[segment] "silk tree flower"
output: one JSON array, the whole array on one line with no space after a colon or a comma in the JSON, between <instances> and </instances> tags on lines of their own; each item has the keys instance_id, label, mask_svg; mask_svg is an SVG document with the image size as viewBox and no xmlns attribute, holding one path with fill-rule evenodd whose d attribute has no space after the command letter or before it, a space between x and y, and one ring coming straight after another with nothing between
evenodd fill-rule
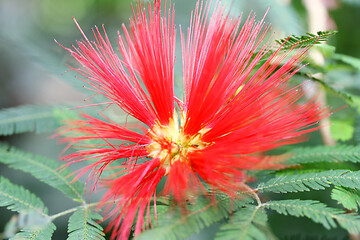
<instances>
[{"instance_id":1,"label":"silk tree flower","mask_svg":"<svg viewBox=\"0 0 360 240\"><path fill-rule=\"evenodd\" d=\"M326 115L324 110L319 108L314 101L304 100L301 86L291 87L289 80L302 66L309 47L291 49L285 52L279 49L262 61L272 47L269 37L270 25L261 20L257 22L253 13L242 24L241 17L231 17L218 2L211 9L208 3L198 2L190 20L190 26L185 34L180 30L183 70L183 100L174 95L174 71L176 32L174 22L174 8L166 5L164 11L160 0L145 5L138 2L128 28L122 25L123 33L118 36L118 54L112 47L105 30L93 29L95 40L90 42L83 32L84 39L72 48L65 48L82 66L76 70L95 93L104 95L109 101L139 121L137 126L123 125L105 117L101 119L84 114L81 120L68 122L61 132L66 135L65 140L81 149L65 157L70 164L86 160L90 164L81 170L81 175L90 170L89 178L98 179L107 168L118 171L102 181L108 189L103 199L104 202L114 201L107 213L111 218L112 239L128 239L135 221L134 235L138 234L151 224L143 219L149 219L151 203L156 210L156 191L159 183L162 179L166 183L159 193L170 197L180 205L184 205L190 196L205 195L211 190L223 192L232 198L247 181L246 171L257 169L272 169L281 166L265 155L266 151L288 144L293 144L303 140L303 135L316 129L316 122ZM89 145L86 141L94 139L103 143Z\"/></svg>"}]
</instances>

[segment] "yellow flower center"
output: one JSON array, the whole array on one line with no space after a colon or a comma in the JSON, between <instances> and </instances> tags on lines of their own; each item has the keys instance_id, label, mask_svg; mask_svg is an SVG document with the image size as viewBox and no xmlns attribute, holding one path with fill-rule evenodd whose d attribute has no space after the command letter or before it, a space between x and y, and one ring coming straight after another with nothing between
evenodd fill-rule
<instances>
[{"instance_id":1,"label":"yellow flower center","mask_svg":"<svg viewBox=\"0 0 360 240\"><path fill-rule=\"evenodd\" d=\"M202 142L202 137L209 129L205 128L200 130L197 134L193 135L185 135L183 130L183 126L185 122L185 116L181 111L180 124L179 126L178 116L176 112L174 112L174 116L169 120L169 124L165 126L158 123L154 124L148 133L152 141L148 146L147 149L149 153L148 156L153 158L157 158L161 161L163 168L165 168L167 174L169 173L171 166L174 162L179 161L188 164L188 155L190 152L197 151L203 149L211 143Z\"/></svg>"}]
</instances>

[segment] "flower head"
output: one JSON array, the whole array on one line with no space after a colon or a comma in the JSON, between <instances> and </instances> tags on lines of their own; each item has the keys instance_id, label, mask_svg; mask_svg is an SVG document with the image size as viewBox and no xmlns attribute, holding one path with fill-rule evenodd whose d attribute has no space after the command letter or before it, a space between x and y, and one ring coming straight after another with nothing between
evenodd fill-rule
<instances>
[{"instance_id":1,"label":"flower head","mask_svg":"<svg viewBox=\"0 0 360 240\"><path fill-rule=\"evenodd\" d=\"M89 174L97 179L105 169L117 170L103 183L109 188L103 201L116 200L115 205L107 210L112 219L109 228L113 228L112 238L127 239L136 220L135 236L151 223L144 223L144 216L148 215L151 202L155 198L158 184L164 178L165 184L161 194L170 195L178 204L183 204L189 196L207 192L209 188L233 196L247 179L244 170L277 168L279 164L271 161L263 153L280 146L301 141L304 134L314 130L313 125L325 115L312 100L299 104L299 100L304 94L299 87L289 87L289 79L302 67L301 63L306 56L307 47L280 52L280 48L274 52L261 64L262 60L271 47L267 37L271 27L262 21L256 22L252 13L241 26L241 18L232 18L217 2L214 11L210 10L209 4L199 0L194 11L186 35L180 31L183 65L183 101L174 95L175 32L173 8L165 6L163 14L160 6L161 2L148 3L146 9L139 1L131 20L129 29L123 25L123 33L118 40L119 56L112 47L106 33L102 35L97 27L94 31L95 41L90 42L84 34L85 40L79 41L73 49L65 48L83 66L76 70L95 92L103 95L121 109L141 122L135 128L118 123L106 118L100 119L84 114L82 120L69 122L65 129L70 134L66 140L82 149L66 157L70 163L91 160L89 165L83 169L82 173L91 170ZM90 139L101 139L102 143L90 145L82 143ZM114 162L120 163L112 168Z\"/></svg>"}]
</instances>

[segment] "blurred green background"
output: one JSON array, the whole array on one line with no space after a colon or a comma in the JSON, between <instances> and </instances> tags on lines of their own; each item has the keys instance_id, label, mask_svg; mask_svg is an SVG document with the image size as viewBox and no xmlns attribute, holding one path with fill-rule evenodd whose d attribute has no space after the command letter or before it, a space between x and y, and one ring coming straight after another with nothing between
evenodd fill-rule
<instances>
[{"instance_id":1,"label":"blurred green background","mask_svg":"<svg viewBox=\"0 0 360 240\"><path fill-rule=\"evenodd\" d=\"M83 91L81 81L77 80L72 72L68 72L66 64L71 63L71 59L65 51L53 41L55 39L66 47L83 38L71 18L75 17L86 34L90 37L92 27L104 25L115 47L117 31L123 22L127 25L132 13L131 6L137 1L122 0L0 0L0 107L4 108L27 104L53 104L75 102L85 105L83 100L88 97ZM315 1L309 6L305 0L229 0L224 2L229 6L234 14L239 15L242 11L246 17L252 9L256 12L259 20L270 5L271 9L265 21L272 23L275 38L281 38L291 34L300 35L309 31L328 30L338 30L338 34L330 40L329 44L336 47L336 52L360 58L360 0L323 0ZM50 215L74 206L72 202L63 201L62 194L24 174L9 169L0 164L0 174L31 190L41 197L50 210ZM10 137L2 137L0 141L6 141L22 149L53 158L57 158L63 147L49 134L21 134ZM328 72L326 80L339 89L344 89L354 94L360 95L360 84L359 71L350 71L339 68ZM191 12L195 5L196 0L173 0L176 11L176 25L181 24L184 30L188 24ZM53 239L65 239L67 218L55 222L58 226ZM4 230L4 225L10 220L12 213L4 209L0 209L0 232ZM181 80L181 58L178 40L176 76ZM211 229L193 237L193 239L209 239L211 235ZM311 16L311 10L317 14ZM336 101L330 97L329 102ZM321 9L315 3L319 2Z\"/></svg>"}]
</instances>

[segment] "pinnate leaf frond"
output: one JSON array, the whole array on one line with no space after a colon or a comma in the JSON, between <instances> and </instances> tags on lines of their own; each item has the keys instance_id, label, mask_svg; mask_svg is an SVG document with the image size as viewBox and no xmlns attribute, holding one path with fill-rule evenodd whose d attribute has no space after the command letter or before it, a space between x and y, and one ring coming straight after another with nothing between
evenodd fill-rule
<instances>
[{"instance_id":1,"label":"pinnate leaf frond","mask_svg":"<svg viewBox=\"0 0 360 240\"><path fill-rule=\"evenodd\" d=\"M40 156L35 155L10 147L6 145L2 144L0 147L0 162L5 164L12 168L23 171L29 173L36 178L45 183L61 191L71 198L77 200L83 201L84 189L85 189L84 185L77 181L75 182L70 182L73 180L67 176L72 172L65 170L61 172L57 170L60 165L56 160L50 159Z\"/></svg>"},{"instance_id":2,"label":"pinnate leaf frond","mask_svg":"<svg viewBox=\"0 0 360 240\"><path fill-rule=\"evenodd\" d=\"M158 221L155 223L155 227L152 229L144 232L137 237L137 240L149 240L153 239L162 240L160 239L169 240L185 239L198 232L202 229L222 219L227 218L232 210L235 210L246 204L249 200L247 199L234 201L232 205L230 198L224 197L218 200L216 206L210 204L208 200L204 199L198 199L195 205L188 205L187 214L182 215L178 212L173 211L158 217Z\"/></svg>"},{"instance_id":3,"label":"pinnate leaf frond","mask_svg":"<svg viewBox=\"0 0 360 240\"><path fill-rule=\"evenodd\" d=\"M330 36L334 35L338 32L336 31L318 31L317 34L306 33L305 35L298 36L292 35L288 37L283 39L277 40L276 41L279 45L283 44L281 49L289 49L295 47L300 47L307 46L320 43L321 42L326 41Z\"/></svg>"},{"instance_id":4,"label":"pinnate leaf frond","mask_svg":"<svg viewBox=\"0 0 360 240\"><path fill-rule=\"evenodd\" d=\"M281 214L294 216L297 217L306 217L317 223L321 224L327 229L336 228L337 224L351 233L356 234L360 234L360 216L356 214L347 214L343 211L339 209L329 207L322 203L318 201L310 200L304 200L295 199L291 200L287 200L271 201L261 204L264 208L273 210Z\"/></svg>"},{"instance_id":5,"label":"pinnate leaf frond","mask_svg":"<svg viewBox=\"0 0 360 240\"><path fill-rule=\"evenodd\" d=\"M22 240L26 239L37 240L50 240L52 239L52 235L56 228L56 227L52 222L48 222L47 224L36 226L27 227L21 230L22 231L18 233L13 237L9 239L11 240Z\"/></svg>"},{"instance_id":6,"label":"pinnate leaf frond","mask_svg":"<svg viewBox=\"0 0 360 240\"><path fill-rule=\"evenodd\" d=\"M39 198L29 191L21 186L12 183L6 178L0 176L0 207L6 207L10 210L18 212L24 212L35 211L45 216L46 216L48 210L47 209L44 204Z\"/></svg>"},{"instance_id":7,"label":"pinnate leaf frond","mask_svg":"<svg viewBox=\"0 0 360 240\"><path fill-rule=\"evenodd\" d=\"M342 145L338 145L336 146L324 146L310 147L296 148L290 152L291 156L287 159L287 163L294 164L301 164L321 162L329 162L333 163L342 162L351 162L356 163L360 162L360 146Z\"/></svg>"},{"instance_id":8,"label":"pinnate leaf frond","mask_svg":"<svg viewBox=\"0 0 360 240\"><path fill-rule=\"evenodd\" d=\"M68 227L68 231L69 235L67 240L77 240L81 239L88 240L101 240L105 239L104 237L103 228L96 221L103 219L99 214L95 213L90 210L86 208L82 208L74 213L69 219Z\"/></svg>"},{"instance_id":9,"label":"pinnate leaf frond","mask_svg":"<svg viewBox=\"0 0 360 240\"><path fill-rule=\"evenodd\" d=\"M344 208L350 210L357 211L359 210L360 202L360 190L358 189L345 188L341 187L337 187L333 189L331 194L331 198L337 201L339 205L340 203Z\"/></svg>"},{"instance_id":10,"label":"pinnate leaf frond","mask_svg":"<svg viewBox=\"0 0 360 240\"><path fill-rule=\"evenodd\" d=\"M264 210L258 207L252 206L246 206L238 211L230 217L230 221L222 225L216 235L215 239L222 240L247 240L268 239L272 239L272 235L268 229L267 222L267 216Z\"/></svg>"},{"instance_id":11,"label":"pinnate leaf frond","mask_svg":"<svg viewBox=\"0 0 360 240\"><path fill-rule=\"evenodd\" d=\"M314 190L322 190L332 185L350 188L358 188L360 185L360 171L338 170L328 170L330 171L316 172L314 173L296 174L287 175L276 177L264 183L259 184L258 191L263 192L269 191L278 193L299 192Z\"/></svg>"},{"instance_id":12,"label":"pinnate leaf frond","mask_svg":"<svg viewBox=\"0 0 360 240\"><path fill-rule=\"evenodd\" d=\"M3 109L0 110L0 135L9 135L22 133L29 132L34 132L39 133L53 130L59 127L59 121L55 118L54 113L55 107L53 106L27 105L22 106Z\"/></svg>"}]
</instances>

